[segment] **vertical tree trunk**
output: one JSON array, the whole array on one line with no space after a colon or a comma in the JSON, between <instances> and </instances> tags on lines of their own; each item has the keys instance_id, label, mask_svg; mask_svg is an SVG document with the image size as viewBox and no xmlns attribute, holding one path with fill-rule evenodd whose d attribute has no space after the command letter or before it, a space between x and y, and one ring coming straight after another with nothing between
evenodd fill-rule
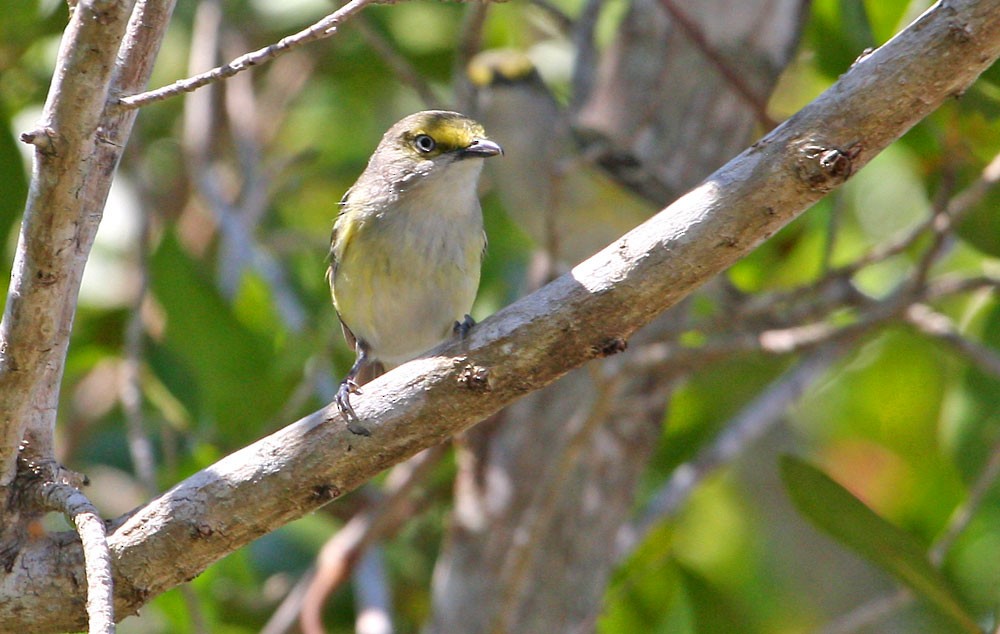
<instances>
[{"instance_id":1,"label":"vertical tree trunk","mask_svg":"<svg viewBox=\"0 0 1000 634\"><path fill-rule=\"evenodd\" d=\"M428 633L469 632L580 632L594 630L609 575L618 558L614 539L633 507L637 485L655 449L674 376L655 371L628 371L629 352L575 370L550 388L531 395L466 435L460 454L455 510L449 535L435 572L432 616ZM698 44L667 17L662 0L635 0L612 47L604 55L592 91L580 110L575 124L612 141L615 154L624 152L639 160L657 186L642 191L683 192L719 166L748 143L778 76L791 57L803 23L806 2L799 0L669 1L706 39ZM636 345L670 338L682 314L674 309L629 342ZM733 88L733 73L756 95L756 104ZM639 103L669 105L657 111L637 107Z\"/></svg>"}]
</instances>

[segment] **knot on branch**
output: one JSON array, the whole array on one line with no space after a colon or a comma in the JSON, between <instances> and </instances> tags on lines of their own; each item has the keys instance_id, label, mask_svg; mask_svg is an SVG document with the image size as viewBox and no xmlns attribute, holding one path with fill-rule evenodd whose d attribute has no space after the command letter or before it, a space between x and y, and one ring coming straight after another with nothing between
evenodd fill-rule
<instances>
[{"instance_id":1,"label":"knot on branch","mask_svg":"<svg viewBox=\"0 0 1000 634\"><path fill-rule=\"evenodd\" d=\"M801 144L797 151L796 167L798 175L812 190L827 193L844 183L856 170L856 160L860 154L862 147L860 143L856 142L845 148L829 145L810 139Z\"/></svg>"},{"instance_id":2,"label":"knot on branch","mask_svg":"<svg viewBox=\"0 0 1000 634\"><path fill-rule=\"evenodd\" d=\"M22 132L19 137L21 141L27 144L34 145L41 154L49 156L56 154L55 145L55 131L50 127L40 127L33 130Z\"/></svg>"},{"instance_id":3,"label":"knot on branch","mask_svg":"<svg viewBox=\"0 0 1000 634\"><path fill-rule=\"evenodd\" d=\"M331 483L317 484L311 488L310 493L311 498L310 502L317 501L324 502L324 503L335 499L341 496L342 493L340 488Z\"/></svg>"},{"instance_id":4,"label":"knot on branch","mask_svg":"<svg viewBox=\"0 0 1000 634\"><path fill-rule=\"evenodd\" d=\"M949 23L948 31L948 35L951 40L959 44L965 44L971 42L973 38L973 34L972 30L968 25L955 22Z\"/></svg>"},{"instance_id":5,"label":"knot on branch","mask_svg":"<svg viewBox=\"0 0 1000 634\"><path fill-rule=\"evenodd\" d=\"M591 351L594 356L599 357L606 357L623 352L627 349L628 343L626 338L615 336L605 339L592 347Z\"/></svg>"},{"instance_id":6,"label":"knot on branch","mask_svg":"<svg viewBox=\"0 0 1000 634\"><path fill-rule=\"evenodd\" d=\"M0 494L5 496L0 503L0 567L9 573L23 544L42 516L48 511L58 506L59 493L76 490L86 482L86 477L64 468L55 460L37 453L28 441L22 441L18 448L16 475L13 482L6 489L0 488Z\"/></svg>"},{"instance_id":7,"label":"knot on branch","mask_svg":"<svg viewBox=\"0 0 1000 634\"><path fill-rule=\"evenodd\" d=\"M487 368L471 364L467 364L461 371L457 380L460 385L472 391L479 392L488 392L492 390L492 386L490 380L490 373Z\"/></svg>"}]
</instances>

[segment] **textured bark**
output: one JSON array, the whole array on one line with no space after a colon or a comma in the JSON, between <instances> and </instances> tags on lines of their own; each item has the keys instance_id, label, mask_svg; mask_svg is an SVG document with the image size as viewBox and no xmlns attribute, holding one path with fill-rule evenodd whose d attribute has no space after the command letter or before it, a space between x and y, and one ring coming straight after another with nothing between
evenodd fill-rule
<instances>
[{"instance_id":1,"label":"textured bark","mask_svg":"<svg viewBox=\"0 0 1000 634\"><path fill-rule=\"evenodd\" d=\"M36 568L26 563L31 557L18 557L26 538L26 525L45 508L76 516L84 496L74 497L75 504L55 508L45 502L45 490L60 479L45 477L40 483L20 472L12 483L16 465L54 463L52 442L60 385L83 272L100 221L116 167L130 135L136 112L122 112L112 106L117 91L134 91L146 84L173 8L173 0L95 0L76 3L62 41L52 84L39 128L23 134L21 139L35 146L32 179L21 228L3 320L0 329L0 568L33 575L51 568L62 577L64 605L42 603L27 622L44 621L47 615L66 619L64 611L86 603L87 597L79 597L81 590L91 587L92 631L106 631L114 621L105 597L110 596L110 567L100 552L103 526L97 516L80 516L77 529L89 531L91 547L86 568L75 568L82 555L72 554L73 566L62 570L59 557ZM71 535L55 539L49 555L60 554L66 545L76 553L79 543ZM14 574L2 580L4 593L18 592Z\"/></svg>"},{"instance_id":2,"label":"textured bark","mask_svg":"<svg viewBox=\"0 0 1000 634\"><path fill-rule=\"evenodd\" d=\"M754 0L746 3L729 0L635 0L621 27L618 38L600 65L594 89L577 116L577 128L596 136L603 150L596 158L653 200L673 200L743 148L754 129L771 127L765 111L776 78L794 53L809 3L798 0ZM615 158L621 154L639 160L647 174L636 177ZM694 28L694 34L666 14L668 6Z\"/></svg>"},{"instance_id":3,"label":"textured bark","mask_svg":"<svg viewBox=\"0 0 1000 634\"><path fill-rule=\"evenodd\" d=\"M370 383L353 404L372 432L372 438L359 438L346 431L334 408L326 408L232 455L179 484L117 524L107 538L115 564L117 614L127 614L158 593L199 574L207 565L263 534L358 486L386 467L467 428L529 392L541 388L589 360L620 351L628 337L804 211L944 101L960 93L1000 55L1000 0L968 0L939 5L886 45L860 61L822 96L657 216L552 283L480 324L466 340L447 345ZM84 616L76 580L82 578L82 560L76 535L58 534L35 540L22 550L9 573L0 578L0 621L11 631L36 632L78 629Z\"/></svg>"},{"instance_id":4,"label":"textured bark","mask_svg":"<svg viewBox=\"0 0 1000 634\"><path fill-rule=\"evenodd\" d=\"M115 57L132 9L133 1L82 0L75 8L62 40L58 64L40 126L21 137L35 146L32 181L19 237L8 296L0 332L0 487L9 484L14 476L18 448L30 424L37 451L50 454L55 398L50 394L35 395L40 390L56 394L70 329L78 284L90 245L81 234L99 222L105 198L90 199L82 206L78 197L88 181L108 168L96 160L99 127L115 70ZM37 412L48 402L51 411Z\"/></svg>"}]
</instances>

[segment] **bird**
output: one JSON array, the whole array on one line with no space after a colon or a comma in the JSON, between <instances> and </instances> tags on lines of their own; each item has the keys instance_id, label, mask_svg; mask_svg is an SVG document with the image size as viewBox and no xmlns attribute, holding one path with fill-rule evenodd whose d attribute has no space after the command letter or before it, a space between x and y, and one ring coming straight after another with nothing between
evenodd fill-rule
<instances>
[{"instance_id":1,"label":"bird","mask_svg":"<svg viewBox=\"0 0 1000 634\"><path fill-rule=\"evenodd\" d=\"M447 110L429 110L408 115L389 128L374 151L364 171L344 195L332 230L327 275L333 301L347 344L355 349L355 362L338 387L335 402L351 433L370 436L351 405L351 394L360 394L360 385L440 344L454 334L465 336L474 323L469 314L477 293L486 239L477 188L485 158L504 154L500 145L487 136L481 124L465 115Z\"/></svg>"}]
</instances>

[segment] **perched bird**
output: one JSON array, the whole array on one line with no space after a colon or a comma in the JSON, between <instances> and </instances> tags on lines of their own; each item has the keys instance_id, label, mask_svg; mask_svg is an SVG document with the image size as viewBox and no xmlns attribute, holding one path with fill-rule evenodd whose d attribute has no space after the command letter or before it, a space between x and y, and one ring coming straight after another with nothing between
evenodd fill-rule
<instances>
[{"instance_id":1,"label":"perched bird","mask_svg":"<svg viewBox=\"0 0 1000 634\"><path fill-rule=\"evenodd\" d=\"M350 395L359 393L359 385L441 343L453 332L464 335L473 324L469 314L478 289L482 258L486 243L477 185L484 158L502 154L502 147L487 137L481 125L460 113L445 111L423 111L405 117L386 132L362 174L345 195L331 235L330 264L327 273L335 306L347 343L355 348L356 361L339 387L336 402L352 433L370 435L360 423L350 401Z\"/></svg>"}]
</instances>

